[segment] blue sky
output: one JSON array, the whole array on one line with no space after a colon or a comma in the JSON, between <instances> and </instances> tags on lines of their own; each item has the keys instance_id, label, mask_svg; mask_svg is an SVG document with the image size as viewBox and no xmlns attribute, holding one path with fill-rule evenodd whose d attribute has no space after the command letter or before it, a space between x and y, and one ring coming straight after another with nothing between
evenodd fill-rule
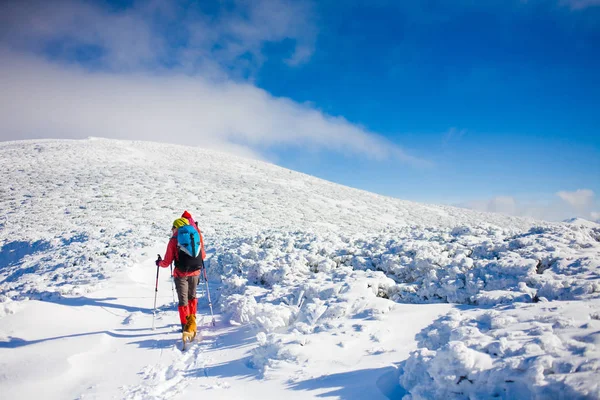
<instances>
[{"instance_id":1,"label":"blue sky","mask_svg":"<svg viewBox=\"0 0 600 400\"><path fill-rule=\"evenodd\" d=\"M425 171L402 171L396 174L386 174L386 183L393 182L400 186L392 189L404 197L440 201L446 195L478 196L540 192L551 193L562 188L591 187L597 191L600 177L600 6L576 10L549 2L538 5L517 3L476 6L428 2L430 7L384 5L380 7L358 5L341 8L331 4L321 11L326 21L311 61L293 70L269 63L258 75L257 83L274 94L313 102L329 113L342 115L383 135L422 156L433 160L439 168ZM387 190L378 182L372 182L377 191ZM458 135L445 136L453 128ZM402 190L407 182L410 190Z\"/></svg>"},{"instance_id":2,"label":"blue sky","mask_svg":"<svg viewBox=\"0 0 600 400\"><path fill-rule=\"evenodd\" d=\"M92 135L135 139L144 138L181 143L206 146L270 160L280 165L346 185L409 200L462 205L474 208L552 219L576 215L600 220L600 73L600 0L507 1L317 2L280 0L180 2L162 1L65 1L48 4L39 1L3 2L0 8L0 56L12 63L1 72L14 87L11 98L19 98L26 90L38 104L19 120L14 112L4 118L1 140L41 137L86 137ZM66 123L38 110L60 108L50 99L63 98L66 87L73 97L64 101L64 108L81 107L78 112L65 113ZM108 101L103 89L111 87L113 93L127 92L131 102L118 98ZM100 132L94 119L116 121ZM90 109L84 109L75 96L89 98ZM131 108L136 118L124 119L122 109ZM159 107L147 99L164 97ZM31 80L31 74L49 77L45 80ZM150 114L155 123L139 122ZM77 119L77 114L95 118Z\"/></svg>"}]
</instances>

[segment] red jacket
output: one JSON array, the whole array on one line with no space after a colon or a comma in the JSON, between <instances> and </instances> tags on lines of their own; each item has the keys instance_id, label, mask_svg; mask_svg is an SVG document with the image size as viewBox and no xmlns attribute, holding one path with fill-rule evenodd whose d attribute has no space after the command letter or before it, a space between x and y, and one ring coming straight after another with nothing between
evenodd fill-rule
<instances>
[{"instance_id":1,"label":"red jacket","mask_svg":"<svg viewBox=\"0 0 600 400\"><path fill-rule=\"evenodd\" d=\"M165 255L162 260L159 261L158 265L161 267L168 267L175 260L178 251L177 246L177 229L169 240ZM181 216L186 218L193 227L195 227L199 234L200 238L201 248L201 252L202 260L206 259L206 256L202 234L196 223L193 219L190 214L186 212ZM189 272L185 272L181 271L176 267L173 272L173 277L179 277L196 276L200 274L200 270Z\"/></svg>"}]
</instances>

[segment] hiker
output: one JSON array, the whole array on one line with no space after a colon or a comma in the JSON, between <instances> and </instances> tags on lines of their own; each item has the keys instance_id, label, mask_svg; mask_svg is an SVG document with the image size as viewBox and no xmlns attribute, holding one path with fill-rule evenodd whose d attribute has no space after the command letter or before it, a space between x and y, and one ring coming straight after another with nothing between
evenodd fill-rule
<instances>
[{"instance_id":1,"label":"hiker","mask_svg":"<svg viewBox=\"0 0 600 400\"><path fill-rule=\"evenodd\" d=\"M167 268L174 261L175 267L173 275L178 297L178 309L183 332L195 335L196 331L196 316L197 304L196 291L201 271L204 265L203 261L206 255L202 235L195 221L188 212L184 211L181 217L174 221L172 227L172 235L168 243L164 259L157 258L156 266ZM195 238L190 242L191 237Z\"/></svg>"}]
</instances>

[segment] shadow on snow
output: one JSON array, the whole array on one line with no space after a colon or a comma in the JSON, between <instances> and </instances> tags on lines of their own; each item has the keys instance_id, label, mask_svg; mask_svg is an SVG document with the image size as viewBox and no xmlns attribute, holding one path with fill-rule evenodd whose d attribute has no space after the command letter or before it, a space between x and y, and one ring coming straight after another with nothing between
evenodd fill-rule
<instances>
[{"instance_id":1,"label":"shadow on snow","mask_svg":"<svg viewBox=\"0 0 600 400\"><path fill-rule=\"evenodd\" d=\"M227 378L240 377L246 379L257 379L260 375L259 371L251 366L251 349L255 341L256 330L251 325L244 325L231 328L216 335L211 335L208 328L209 333L203 340L203 342L212 342L212 348L205 349L202 353L219 352L226 349L242 347L248 347L248 349L241 358L217 364L209 364L203 367L197 368L190 370L185 373L187 377L208 377ZM203 328L202 332L207 332Z\"/></svg>"},{"instance_id":2,"label":"shadow on snow","mask_svg":"<svg viewBox=\"0 0 600 400\"><path fill-rule=\"evenodd\" d=\"M48 250L52 247L50 242L42 240L39 240L34 242L22 241L15 241L7 243L0 248L0 266L7 266L20 264L27 255Z\"/></svg>"},{"instance_id":3,"label":"shadow on snow","mask_svg":"<svg viewBox=\"0 0 600 400\"><path fill-rule=\"evenodd\" d=\"M119 332L124 332L147 331L151 329L147 329L120 329L80 333L33 340L28 340L16 337L9 336L7 341L0 341L0 348L18 348L31 345L58 340L104 334L114 338L129 338L152 337L159 335L164 335L164 332L140 333L132 334ZM146 346L156 348L156 344L164 341L154 339L152 340L146 340L142 342L131 342L140 344L150 342L154 344L153 346ZM171 346L174 340L170 340L170 344ZM163 329L169 326L159 328Z\"/></svg>"},{"instance_id":4,"label":"shadow on snow","mask_svg":"<svg viewBox=\"0 0 600 400\"><path fill-rule=\"evenodd\" d=\"M71 307L81 307L85 306L117 309L126 311L130 313L139 312L147 314L153 314L153 308L149 308L130 306L123 304L111 302L112 301L117 301L120 299L116 297L111 297L95 298L83 296L75 297L65 297L61 296L57 298L44 299L43 301ZM164 304L161 306L156 308L157 311L162 311L172 309L173 305L169 304Z\"/></svg>"},{"instance_id":5,"label":"shadow on snow","mask_svg":"<svg viewBox=\"0 0 600 400\"><path fill-rule=\"evenodd\" d=\"M399 372L397 367L393 366L386 367L357 370L321 376L319 377L297 382L290 384L290 388L295 390L316 391L328 390L327 391L313 396L318 397L334 397L342 399L357 399L374 398L374 389L378 389L381 394L389 399L399 399L408 393L399 384Z\"/></svg>"}]
</instances>

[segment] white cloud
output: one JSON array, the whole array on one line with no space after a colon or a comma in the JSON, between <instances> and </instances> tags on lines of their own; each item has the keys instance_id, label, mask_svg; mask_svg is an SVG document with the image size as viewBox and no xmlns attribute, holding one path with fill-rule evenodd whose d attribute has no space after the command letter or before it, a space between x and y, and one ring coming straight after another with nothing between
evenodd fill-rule
<instances>
[{"instance_id":1,"label":"white cloud","mask_svg":"<svg viewBox=\"0 0 600 400\"><path fill-rule=\"evenodd\" d=\"M455 140L459 140L461 138L467 133L466 129L459 129L455 127L452 127L444 134L443 139L443 144L447 144L451 141Z\"/></svg>"},{"instance_id":2,"label":"white cloud","mask_svg":"<svg viewBox=\"0 0 600 400\"><path fill-rule=\"evenodd\" d=\"M559 221L575 217L579 217L594 221L600 219L600 202L595 197L594 192L588 189L582 189L573 192L561 191L556 193L554 197L548 197L543 195L520 197L504 196L500 196L485 200L476 200L458 204L458 206L488 212L495 212L510 215L524 217L530 217L538 219L553 221Z\"/></svg>"},{"instance_id":3,"label":"white cloud","mask_svg":"<svg viewBox=\"0 0 600 400\"><path fill-rule=\"evenodd\" d=\"M150 25L144 21L141 13L137 10L127 10L117 13L109 12L93 4L68 0L52 2L28 1L19 2L9 1L0 6L0 23L3 27L2 41L13 48L43 51L51 47L51 53L58 58L70 58L77 52L85 48L89 49L93 47L102 53L101 61L107 68L129 69L152 62L166 52L164 40L153 32Z\"/></svg>"},{"instance_id":4,"label":"white cloud","mask_svg":"<svg viewBox=\"0 0 600 400\"><path fill-rule=\"evenodd\" d=\"M119 10L110 9L94 3L71 0L44 1L26 0L0 2L0 37L3 43L17 49L41 51L51 46L53 55L64 60L80 56L82 51L96 50L100 66L117 71L164 67L168 62L169 68L177 68L187 71L201 72L216 71L224 67L243 76L250 74L264 62L264 43L288 40L295 45L295 50L288 59L282 60L290 65L296 65L309 60L313 52L317 33L311 3L288 0L239 0L219 2L217 8L209 14L201 10L202 4L184 4L169 0L156 0L148 2L134 2L131 7Z\"/></svg>"},{"instance_id":5,"label":"white cloud","mask_svg":"<svg viewBox=\"0 0 600 400\"><path fill-rule=\"evenodd\" d=\"M508 196L498 196L493 198L485 200L476 200L465 203L459 204L459 206L480 211L500 213L510 215L518 215L519 213L517 202L514 197Z\"/></svg>"},{"instance_id":6,"label":"white cloud","mask_svg":"<svg viewBox=\"0 0 600 400\"><path fill-rule=\"evenodd\" d=\"M593 191L586 189L580 189L573 192L561 191L555 194L574 208L578 210L584 210L591 206L595 195Z\"/></svg>"},{"instance_id":7,"label":"white cloud","mask_svg":"<svg viewBox=\"0 0 600 400\"><path fill-rule=\"evenodd\" d=\"M596 6L600 6L600 0L561 0L561 4L565 5L569 7L573 10L580 10Z\"/></svg>"},{"instance_id":8,"label":"white cloud","mask_svg":"<svg viewBox=\"0 0 600 400\"><path fill-rule=\"evenodd\" d=\"M136 2L131 7L115 10L95 3L64 0L53 2L24 0L0 3L0 115L0 140L49 137L80 138L91 136L162 141L216 148L257 157L267 148L279 145L290 145L362 155L377 159L395 158L414 165L427 165L425 161L407 154L402 149L383 138L342 118L328 115L309 105L274 97L249 83L241 83L236 77L248 77L264 63L264 43L286 41L295 45L295 50L285 55L281 61L291 66L308 61L312 54L317 33L311 3L288 0L237 0L215 3L217 8L208 13L201 9L202 4L188 4L167 0ZM76 58L86 51L95 51L96 72L77 67ZM30 54L46 54L52 44L52 63Z\"/></svg>"},{"instance_id":9,"label":"white cloud","mask_svg":"<svg viewBox=\"0 0 600 400\"><path fill-rule=\"evenodd\" d=\"M0 140L49 137L82 138L90 136L159 141L222 149L252 151L256 154L272 146L288 145L341 152L379 159L393 158L415 165L427 165L425 161L410 155L389 141L341 118L327 115L312 107L283 98L277 98L252 85L227 81L211 81L198 76L179 74L162 75L93 73L79 68L56 65L34 58L0 51L0 58L7 61L0 64Z\"/></svg>"},{"instance_id":10,"label":"white cloud","mask_svg":"<svg viewBox=\"0 0 600 400\"><path fill-rule=\"evenodd\" d=\"M517 208L517 204L514 198L509 196L501 196L493 198L488 204L489 211L507 214L515 214Z\"/></svg>"}]
</instances>

